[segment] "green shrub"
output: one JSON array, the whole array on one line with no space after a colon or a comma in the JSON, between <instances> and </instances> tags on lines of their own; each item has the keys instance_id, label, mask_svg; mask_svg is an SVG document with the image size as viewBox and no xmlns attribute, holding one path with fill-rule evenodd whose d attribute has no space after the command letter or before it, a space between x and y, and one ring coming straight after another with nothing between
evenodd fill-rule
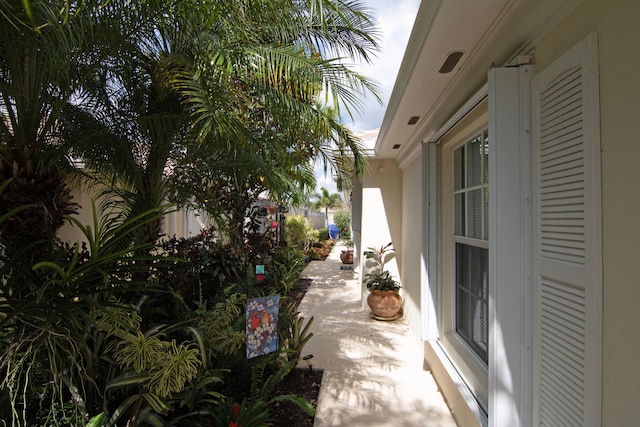
<instances>
[{"instance_id":1,"label":"green shrub","mask_svg":"<svg viewBox=\"0 0 640 427\"><path fill-rule=\"evenodd\" d=\"M327 228L322 228L318 229L318 238L320 241L324 241L329 239L329 233Z\"/></svg>"},{"instance_id":2,"label":"green shrub","mask_svg":"<svg viewBox=\"0 0 640 427\"><path fill-rule=\"evenodd\" d=\"M318 241L319 237L319 233L318 230L314 230L310 221L302 215L293 214L287 216L285 220L285 239L288 245L306 252L308 249L311 243Z\"/></svg>"},{"instance_id":3,"label":"green shrub","mask_svg":"<svg viewBox=\"0 0 640 427\"><path fill-rule=\"evenodd\" d=\"M205 306L211 307L222 298L223 290L232 285L244 285L248 281L247 272L249 268L249 264L245 256L230 246L217 243L212 234L205 231L200 234L190 238L170 239L162 243L161 248L164 257L159 262L170 264L170 268L159 272L157 276L159 284L168 292L161 294L152 295L153 304L148 304L144 318L154 322L163 322L171 320L186 320L197 308ZM156 311L151 312L155 307Z\"/></svg>"},{"instance_id":4,"label":"green shrub","mask_svg":"<svg viewBox=\"0 0 640 427\"><path fill-rule=\"evenodd\" d=\"M325 260L328 256L333 246L333 240L323 240L325 241L320 241L312 244L312 246L307 253L310 260Z\"/></svg>"},{"instance_id":5,"label":"green shrub","mask_svg":"<svg viewBox=\"0 0 640 427\"><path fill-rule=\"evenodd\" d=\"M274 283L275 291L282 295L286 296L294 285L306 265L304 261L304 255L300 252L294 249L295 250L285 250L275 255L269 267L270 276Z\"/></svg>"},{"instance_id":6,"label":"green shrub","mask_svg":"<svg viewBox=\"0 0 640 427\"><path fill-rule=\"evenodd\" d=\"M338 227L339 233L340 238L346 240L351 240L350 222L351 224L351 213L348 211L341 211L334 214L334 224Z\"/></svg>"}]
</instances>

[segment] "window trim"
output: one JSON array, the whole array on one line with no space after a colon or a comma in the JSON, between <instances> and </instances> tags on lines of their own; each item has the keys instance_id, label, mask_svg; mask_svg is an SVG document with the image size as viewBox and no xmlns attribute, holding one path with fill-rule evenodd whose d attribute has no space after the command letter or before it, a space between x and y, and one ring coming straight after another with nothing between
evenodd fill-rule
<instances>
[{"instance_id":1,"label":"window trim","mask_svg":"<svg viewBox=\"0 0 640 427\"><path fill-rule=\"evenodd\" d=\"M461 194L466 195L477 190L489 190L489 177L485 168L488 168L488 151L485 151L480 159L480 183L470 186L466 186L469 182L469 145L477 139L489 143L488 122L485 126L463 138L457 143L451 147L451 188L452 235L447 237L452 240L452 269L453 303L451 319L453 323L452 331L455 336L484 368L488 370L490 348L489 343L489 280L487 280L487 289L486 296L483 300L486 314L486 329L484 333L487 338L486 347L483 355L468 339L458 332L458 293L460 289L457 276L459 268L457 261L457 244L485 249L487 251L486 268L489 269L489 230L488 226L489 218L489 212L484 210L485 205L488 209L488 200L481 200L481 215L480 222L482 238L468 237L469 231L469 218L467 209L469 205L465 202L462 214L464 218L464 236L456 233L457 226L456 222L457 214L455 203L456 195ZM456 188L456 177L460 171L456 170L460 166L464 167L464 180L460 188ZM455 153L463 147L464 158L461 166L457 164Z\"/></svg>"},{"instance_id":2,"label":"window trim","mask_svg":"<svg viewBox=\"0 0 640 427\"><path fill-rule=\"evenodd\" d=\"M438 218L439 251L440 255L438 281L441 295L439 306L439 345L456 368L484 412L488 414L489 377L488 366L455 330L455 242L468 243L489 249L488 241L462 236L454 236L455 212L453 206L454 183L453 154L455 149L488 130L488 103L481 102L466 117L459 121L456 127L450 130L437 146L438 154L438 187L439 210ZM443 227L443 221L448 224Z\"/></svg>"}]
</instances>

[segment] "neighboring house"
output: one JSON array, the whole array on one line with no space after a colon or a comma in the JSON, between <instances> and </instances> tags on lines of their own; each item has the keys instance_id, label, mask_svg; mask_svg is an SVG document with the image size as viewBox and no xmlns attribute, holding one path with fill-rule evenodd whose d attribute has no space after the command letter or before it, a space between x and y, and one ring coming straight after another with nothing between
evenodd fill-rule
<instances>
[{"instance_id":1,"label":"neighboring house","mask_svg":"<svg viewBox=\"0 0 640 427\"><path fill-rule=\"evenodd\" d=\"M205 211L200 212L193 210L187 209L185 210L178 210L170 213L164 217L161 233L167 237L171 237L186 238L196 236L204 229L208 228L211 224ZM73 201L79 205L78 214L76 217L83 225L93 225L93 214L91 206L91 199L96 197L98 190L87 192L76 186L72 186ZM83 234L76 226L66 222L65 225L59 230L58 235L62 240L72 243L85 241Z\"/></svg>"},{"instance_id":2,"label":"neighboring house","mask_svg":"<svg viewBox=\"0 0 640 427\"><path fill-rule=\"evenodd\" d=\"M424 340L425 367L432 372L459 425L522 426L629 426L638 424L640 369L640 340L636 339L640 316L640 224L640 175L640 2L636 0L423 0L375 147L370 170L352 192L354 241L360 254L370 246L393 242L398 256L391 267L404 285L405 316L412 330Z\"/></svg>"}]
</instances>

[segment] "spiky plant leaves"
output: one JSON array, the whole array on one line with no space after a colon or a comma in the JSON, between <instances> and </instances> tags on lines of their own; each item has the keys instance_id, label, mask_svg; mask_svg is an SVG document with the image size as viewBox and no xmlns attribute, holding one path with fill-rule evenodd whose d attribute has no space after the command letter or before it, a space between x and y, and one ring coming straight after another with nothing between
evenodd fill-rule
<instances>
[{"instance_id":1,"label":"spiky plant leaves","mask_svg":"<svg viewBox=\"0 0 640 427\"><path fill-rule=\"evenodd\" d=\"M89 226L82 228L91 244L91 252L80 250L80 243L71 250L63 248L48 251L47 258L33 262L23 255L23 247L16 247L0 235L0 273L4 286L0 287L0 330L3 342L0 370L5 374L0 386L9 396L13 410L13 425L23 425L35 414L27 410L30 401L24 399L38 392L36 384L51 384L47 388L53 402L63 393L70 393L83 409L88 411L96 405L104 381L108 381L112 366L102 355L109 334L122 336L127 327L138 324L119 303L117 297L134 290L142 284L131 280L134 274L150 270L153 259L147 256L137 256L137 229L149 218L160 214L155 210L130 221L93 221L100 233L94 234ZM100 328L107 323L111 325L103 333ZM21 413L16 409L21 406L26 409ZM144 287L148 292L150 284L145 282Z\"/></svg>"}]
</instances>

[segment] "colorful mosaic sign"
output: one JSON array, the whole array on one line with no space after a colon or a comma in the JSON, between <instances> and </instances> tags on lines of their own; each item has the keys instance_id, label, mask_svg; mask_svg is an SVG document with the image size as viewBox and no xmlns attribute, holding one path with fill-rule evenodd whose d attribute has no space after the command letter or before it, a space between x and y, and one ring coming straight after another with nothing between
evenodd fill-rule
<instances>
[{"instance_id":1,"label":"colorful mosaic sign","mask_svg":"<svg viewBox=\"0 0 640 427\"><path fill-rule=\"evenodd\" d=\"M279 304L280 296L268 296L270 297L252 298L247 298L246 315L246 335L247 339L246 348L247 359L271 353L276 351L278 347L278 332L277 328L279 311Z\"/></svg>"}]
</instances>

